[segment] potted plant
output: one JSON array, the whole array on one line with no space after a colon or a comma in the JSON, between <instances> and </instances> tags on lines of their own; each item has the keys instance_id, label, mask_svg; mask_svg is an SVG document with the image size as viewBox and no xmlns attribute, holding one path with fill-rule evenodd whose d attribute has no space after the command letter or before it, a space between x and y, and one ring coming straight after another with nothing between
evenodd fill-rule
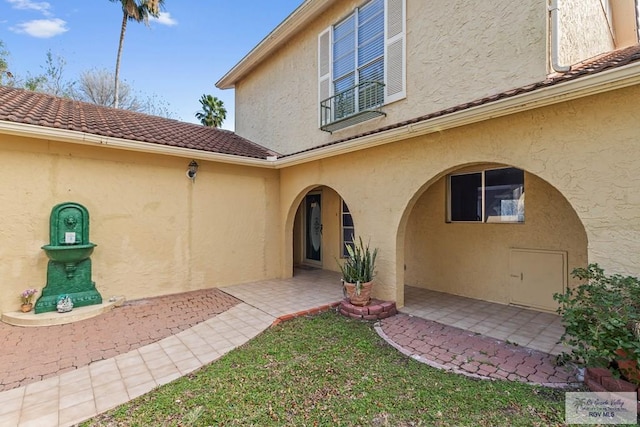
<instances>
[{"instance_id":1,"label":"potted plant","mask_svg":"<svg viewBox=\"0 0 640 427\"><path fill-rule=\"evenodd\" d=\"M569 289L563 294L555 294L553 298L560 302L558 313L562 315L565 332L560 340L570 347L571 351L562 355L565 360L571 360L586 367L601 367L608 368L616 374L620 374L633 383L640 384L640 373L638 369L640 358L640 280L634 277L618 275L608 275L596 264L591 264L586 268L578 268L573 271L573 276L584 281L579 287Z\"/></svg>"},{"instance_id":2,"label":"potted plant","mask_svg":"<svg viewBox=\"0 0 640 427\"><path fill-rule=\"evenodd\" d=\"M348 255L343 264L338 263L342 273L342 280L345 295L351 304L362 306L367 305L371 298L371 293L373 285L373 278L375 274L375 264L378 248L371 250L368 244L364 245L361 236L357 243L354 238L354 245L349 245L346 247Z\"/></svg>"},{"instance_id":3,"label":"potted plant","mask_svg":"<svg viewBox=\"0 0 640 427\"><path fill-rule=\"evenodd\" d=\"M33 303L32 302L33 296L37 293L36 289L31 288L23 291L20 296L21 296L22 305L21 306L21 311L25 313L31 311L33 307Z\"/></svg>"}]
</instances>

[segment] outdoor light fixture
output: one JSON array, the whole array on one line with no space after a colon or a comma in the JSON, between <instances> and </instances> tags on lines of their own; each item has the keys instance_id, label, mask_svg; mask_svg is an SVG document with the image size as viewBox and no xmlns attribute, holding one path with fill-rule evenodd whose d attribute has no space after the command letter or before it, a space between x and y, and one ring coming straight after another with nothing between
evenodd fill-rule
<instances>
[{"instance_id":1,"label":"outdoor light fixture","mask_svg":"<svg viewBox=\"0 0 640 427\"><path fill-rule=\"evenodd\" d=\"M195 181L195 180L199 165L198 164L195 160L193 160L188 164L188 169L186 173L187 177L193 181Z\"/></svg>"}]
</instances>

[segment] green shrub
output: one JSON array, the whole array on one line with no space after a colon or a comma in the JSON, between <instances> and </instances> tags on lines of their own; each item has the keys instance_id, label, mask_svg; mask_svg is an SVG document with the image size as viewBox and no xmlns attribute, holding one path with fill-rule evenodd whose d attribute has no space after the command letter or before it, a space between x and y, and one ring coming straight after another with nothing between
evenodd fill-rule
<instances>
[{"instance_id":1,"label":"green shrub","mask_svg":"<svg viewBox=\"0 0 640 427\"><path fill-rule=\"evenodd\" d=\"M616 352L622 350L640 363L640 343L638 336L640 321L640 280L634 277L617 275L608 276L597 264L591 264L586 268L577 268L571 274L585 282L577 287L567 289L564 294L555 293L554 298L561 304L557 311L562 317L566 329L560 341L573 349L568 353L562 353L564 358L589 367L611 367L611 362L617 359Z\"/></svg>"}]
</instances>

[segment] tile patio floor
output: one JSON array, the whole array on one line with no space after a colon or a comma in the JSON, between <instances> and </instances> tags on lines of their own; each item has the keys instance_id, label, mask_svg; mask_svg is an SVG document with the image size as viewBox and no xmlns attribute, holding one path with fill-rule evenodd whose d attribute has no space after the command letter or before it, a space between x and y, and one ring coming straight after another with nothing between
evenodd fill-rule
<instances>
[{"instance_id":1,"label":"tile patio floor","mask_svg":"<svg viewBox=\"0 0 640 427\"><path fill-rule=\"evenodd\" d=\"M564 331L560 316L556 314L536 311L514 306L492 303L424 289L405 286L405 307L400 310L408 314L506 341L554 355L560 354L565 348L557 342Z\"/></svg>"},{"instance_id":2,"label":"tile patio floor","mask_svg":"<svg viewBox=\"0 0 640 427\"><path fill-rule=\"evenodd\" d=\"M110 409L214 361L232 349L246 342L266 329L278 319L337 302L343 297L339 276L334 272L301 270L292 279L263 281L220 288L227 294L238 299L221 313L213 311L203 318L184 319L169 328L162 316L144 328L142 320L135 324L113 323L112 340L108 338L109 327L102 332L107 335L84 351L93 354L102 351L103 360L83 359L85 364L63 368L59 362L64 356L64 343L53 342L53 347L61 350L48 356L50 372L42 375L43 380L31 382L0 392L0 426L70 426ZM476 301L407 288L407 304L400 315L387 319L377 327L381 336L406 354L439 367L471 375L491 377L487 372L478 370L479 365L467 367L446 362L440 366L437 358L425 352L430 337L455 337L459 345L446 350L459 350L461 345L468 352L481 345L491 345L508 371L519 375L508 379L527 381L540 378L535 369L549 369L550 355L521 346L514 352L509 343L473 333L476 341L464 338L464 327L479 331L483 322L502 321L484 332L515 340L524 330L521 319L527 317L529 326L538 321L543 325L527 345L548 348L552 332L561 333L554 324L555 320L536 312L520 311L514 312L503 306L480 304ZM166 298L143 300L131 304L154 304L152 313L169 313L188 293ZM137 333L148 327L147 339L158 341L140 343L140 336L131 336L139 345L121 345L114 350L112 342L115 337ZM0 346L6 353L8 336L33 333L28 329L1 325L12 332L0 335ZM77 328L79 336L61 333L61 336L73 336L76 341L89 342L96 328ZM73 324L56 326L63 332L85 322L104 322L104 315ZM16 366L17 360L26 356L18 354L13 361L4 359L3 364L9 373ZM448 322L457 327L443 325L417 316L439 316L438 322ZM123 317L126 310L119 308L112 311L113 315ZM164 338L157 338L158 328L168 331ZM414 338L404 345L393 340L403 341L401 336ZM30 359L38 354L33 351L25 353ZM502 313L502 317L491 317L496 313ZM458 323L466 320L469 324Z\"/></svg>"}]
</instances>

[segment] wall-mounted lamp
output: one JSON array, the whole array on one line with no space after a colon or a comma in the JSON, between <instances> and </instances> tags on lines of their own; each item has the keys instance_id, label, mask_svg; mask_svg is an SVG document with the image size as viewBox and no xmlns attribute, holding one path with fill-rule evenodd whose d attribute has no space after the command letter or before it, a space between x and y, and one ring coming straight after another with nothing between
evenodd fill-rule
<instances>
[{"instance_id":1,"label":"wall-mounted lamp","mask_svg":"<svg viewBox=\"0 0 640 427\"><path fill-rule=\"evenodd\" d=\"M188 164L188 169L186 173L186 176L193 181L195 181L195 180L199 165L198 164L195 160L193 160Z\"/></svg>"}]
</instances>

